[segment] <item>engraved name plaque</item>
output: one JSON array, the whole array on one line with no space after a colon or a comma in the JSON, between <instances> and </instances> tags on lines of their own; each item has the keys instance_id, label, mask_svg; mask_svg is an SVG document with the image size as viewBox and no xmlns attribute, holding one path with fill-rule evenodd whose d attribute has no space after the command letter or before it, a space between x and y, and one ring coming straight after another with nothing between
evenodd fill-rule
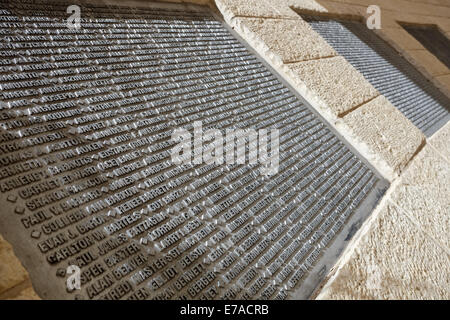
<instances>
[{"instance_id":1,"label":"engraved name plaque","mask_svg":"<svg viewBox=\"0 0 450 320\"><path fill-rule=\"evenodd\" d=\"M54 299L282 299L308 298L326 274L355 231L370 213L387 187L387 182L369 165L282 79L229 29L212 9L203 6L143 3L141 7L80 3L81 15L80 28L68 28L66 8L74 3L24 1L0 1L0 41L2 58L0 69L0 232L13 246L17 255L29 272L36 292L43 298ZM261 175L259 163L174 163L170 153L177 143L172 138L173 132L181 127L192 133L199 120L205 129L279 129L279 167L276 173ZM66 285L77 274L77 269L81 288ZM254 146L246 144L245 151Z\"/></svg>"}]
</instances>

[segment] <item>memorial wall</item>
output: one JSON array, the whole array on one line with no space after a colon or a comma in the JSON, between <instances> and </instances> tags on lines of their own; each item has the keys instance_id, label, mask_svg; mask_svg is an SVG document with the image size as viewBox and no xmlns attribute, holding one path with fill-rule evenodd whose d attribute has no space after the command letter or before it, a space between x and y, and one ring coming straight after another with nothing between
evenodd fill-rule
<instances>
[{"instance_id":1,"label":"memorial wall","mask_svg":"<svg viewBox=\"0 0 450 320\"><path fill-rule=\"evenodd\" d=\"M308 298L333 265L345 246L386 190L388 183L300 96L207 7L188 5L151 4L141 7L81 3L79 27L68 22L67 4L60 2L24 1L0 1L0 192L0 232L11 244L30 275L34 288L41 298L52 299L271 299Z\"/></svg>"}]
</instances>

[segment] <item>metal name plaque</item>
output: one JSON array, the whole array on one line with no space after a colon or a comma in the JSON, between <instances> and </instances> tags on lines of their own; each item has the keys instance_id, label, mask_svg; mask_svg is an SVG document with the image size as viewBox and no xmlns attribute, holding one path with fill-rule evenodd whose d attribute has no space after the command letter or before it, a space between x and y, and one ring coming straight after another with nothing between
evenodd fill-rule
<instances>
[{"instance_id":1,"label":"metal name plaque","mask_svg":"<svg viewBox=\"0 0 450 320\"><path fill-rule=\"evenodd\" d=\"M36 1L0 1L0 42L1 48L0 91L0 230L29 272L36 292L45 299L294 299L310 297L353 235L384 193L388 184L281 79L227 27L211 9L199 6L164 4L142 4L142 8L103 4L67 4ZM248 150L244 163L227 159L222 163L207 161L206 132L215 132L216 136L237 130L242 133L278 132L279 136L267 136L268 158L276 154L274 140L279 142L277 164L269 174L262 173L263 160L252 161L252 155L260 156L263 143L243 134L244 144L224 145L223 150ZM200 158L177 163L173 150L182 143L172 137L177 130L192 138L193 158L200 153ZM219 148L209 154L217 158ZM189 142L180 146L190 148Z\"/></svg>"},{"instance_id":2,"label":"metal name plaque","mask_svg":"<svg viewBox=\"0 0 450 320\"><path fill-rule=\"evenodd\" d=\"M302 15L303 19L309 22L310 26L318 33L341 55L356 69L407 118L428 137L432 135L450 120L450 99L436 87L410 63L372 30L368 29L365 23L358 21L334 19L327 17ZM430 36L429 41L435 43L440 43ZM449 56L450 52L444 53Z\"/></svg>"}]
</instances>

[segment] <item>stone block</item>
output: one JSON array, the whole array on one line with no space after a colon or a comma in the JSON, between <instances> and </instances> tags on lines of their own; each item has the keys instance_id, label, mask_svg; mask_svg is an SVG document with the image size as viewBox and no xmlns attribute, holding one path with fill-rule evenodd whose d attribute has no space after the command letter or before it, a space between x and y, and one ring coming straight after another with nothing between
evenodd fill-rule
<instances>
[{"instance_id":1,"label":"stone block","mask_svg":"<svg viewBox=\"0 0 450 320\"><path fill-rule=\"evenodd\" d=\"M334 49L317 33L310 27L308 23L299 18L295 20L256 19L250 18L238 18L237 23L241 25L241 30L248 29L254 36L249 38L254 38L267 48L270 53L275 55L285 63L308 60L337 55Z\"/></svg>"},{"instance_id":2,"label":"stone block","mask_svg":"<svg viewBox=\"0 0 450 320\"><path fill-rule=\"evenodd\" d=\"M450 122L446 122L448 123L445 125L436 132L428 141L447 161L450 161Z\"/></svg>"},{"instance_id":3,"label":"stone block","mask_svg":"<svg viewBox=\"0 0 450 320\"><path fill-rule=\"evenodd\" d=\"M226 20L228 20L234 17L257 17L278 18L297 19L298 15L286 5L267 0L216 0L215 2L217 7L224 16Z\"/></svg>"},{"instance_id":4,"label":"stone block","mask_svg":"<svg viewBox=\"0 0 450 320\"><path fill-rule=\"evenodd\" d=\"M296 78L293 80L302 83L311 90L329 107L331 112L337 116L345 113L379 95L378 91L349 63L341 56L331 58L315 60L292 64L288 66Z\"/></svg>"},{"instance_id":5,"label":"stone block","mask_svg":"<svg viewBox=\"0 0 450 320\"><path fill-rule=\"evenodd\" d=\"M450 248L450 186L448 182L450 181L450 165L448 161L443 158L432 148L427 145L414 159L402 176L399 184L391 195L392 201L402 208L406 210L409 214L429 236L433 238L447 248ZM450 141L449 136L449 131L447 128L447 145Z\"/></svg>"},{"instance_id":6,"label":"stone block","mask_svg":"<svg viewBox=\"0 0 450 320\"><path fill-rule=\"evenodd\" d=\"M0 236L0 294L24 281L28 278L28 274L15 255L12 248L10 244Z\"/></svg>"},{"instance_id":7,"label":"stone block","mask_svg":"<svg viewBox=\"0 0 450 320\"><path fill-rule=\"evenodd\" d=\"M423 49L425 50L408 50L404 56L419 69L424 69L427 74L433 77L442 75L446 75L450 73L450 71L438 58L428 51L429 50Z\"/></svg>"},{"instance_id":8,"label":"stone block","mask_svg":"<svg viewBox=\"0 0 450 320\"><path fill-rule=\"evenodd\" d=\"M425 138L421 131L416 127L383 96L379 96L348 114L343 119L345 124L350 127L352 132L356 139L364 143L376 154L386 161L386 162L395 173L399 174L408 163L423 143Z\"/></svg>"},{"instance_id":9,"label":"stone block","mask_svg":"<svg viewBox=\"0 0 450 320\"><path fill-rule=\"evenodd\" d=\"M446 300L450 298L450 280L447 267L450 263L450 258L447 252L434 242L407 217L403 211L390 203L386 201L364 234L362 234L358 242L342 261L342 264L317 297L319 299L442 299Z\"/></svg>"}]
</instances>

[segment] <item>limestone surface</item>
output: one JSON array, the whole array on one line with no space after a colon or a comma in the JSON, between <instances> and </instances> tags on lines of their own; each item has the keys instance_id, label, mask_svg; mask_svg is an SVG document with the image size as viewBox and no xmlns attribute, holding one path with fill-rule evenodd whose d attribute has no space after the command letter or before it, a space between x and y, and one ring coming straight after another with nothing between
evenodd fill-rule
<instances>
[{"instance_id":1,"label":"limestone surface","mask_svg":"<svg viewBox=\"0 0 450 320\"><path fill-rule=\"evenodd\" d=\"M449 122L444 126L429 139L429 143L441 154L444 156L447 161L450 161L450 122Z\"/></svg>"},{"instance_id":2,"label":"limestone surface","mask_svg":"<svg viewBox=\"0 0 450 320\"><path fill-rule=\"evenodd\" d=\"M438 58L428 51L429 50L423 49L425 50L408 50L405 56L409 60L416 66L422 66L429 75L433 77L449 74L449 70Z\"/></svg>"},{"instance_id":3,"label":"limestone surface","mask_svg":"<svg viewBox=\"0 0 450 320\"><path fill-rule=\"evenodd\" d=\"M450 248L450 187L449 183L450 179L450 164L444 159L431 147L425 145L424 149L411 164L402 176L400 183L391 196L393 202L397 204L407 211L410 216L418 223L423 230L446 248Z\"/></svg>"},{"instance_id":4,"label":"limestone surface","mask_svg":"<svg viewBox=\"0 0 450 320\"><path fill-rule=\"evenodd\" d=\"M290 64L289 67L297 77L297 82L303 82L308 88L316 93L326 104L331 110L337 116L347 112L379 95L378 91L352 66L341 56L316 60Z\"/></svg>"},{"instance_id":5,"label":"limestone surface","mask_svg":"<svg viewBox=\"0 0 450 320\"><path fill-rule=\"evenodd\" d=\"M10 244L0 236L0 295L9 289L19 284L27 279L28 277L27 271L25 270L15 255L12 248Z\"/></svg>"},{"instance_id":6,"label":"limestone surface","mask_svg":"<svg viewBox=\"0 0 450 320\"><path fill-rule=\"evenodd\" d=\"M377 216L370 226L370 230L363 236L336 274L324 288L317 298L322 299L450 299L450 276L446 267L450 264L450 258L448 253L412 222L402 209L388 202L384 204Z\"/></svg>"},{"instance_id":7,"label":"limestone surface","mask_svg":"<svg viewBox=\"0 0 450 320\"><path fill-rule=\"evenodd\" d=\"M239 18L240 22L244 25L260 39L272 52L280 57L284 63L294 62L315 59L338 55L335 51L320 35L313 31L309 24L301 19L289 20L261 19Z\"/></svg>"},{"instance_id":8,"label":"limestone surface","mask_svg":"<svg viewBox=\"0 0 450 320\"><path fill-rule=\"evenodd\" d=\"M349 126L356 137L367 145L384 159L397 174L400 173L420 147L424 141L424 137L421 131L417 128L397 109L383 96L379 96L343 117L345 124Z\"/></svg>"},{"instance_id":9,"label":"limestone surface","mask_svg":"<svg viewBox=\"0 0 450 320\"><path fill-rule=\"evenodd\" d=\"M10 300L41 300L32 287L31 286L23 290L17 295L7 299Z\"/></svg>"},{"instance_id":10,"label":"limestone surface","mask_svg":"<svg viewBox=\"0 0 450 320\"><path fill-rule=\"evenodd\" d=\"M216 0L215 3L221 12L231 17L239 16L244 17L258 17L281 18L289 18L298 19L298 15L286 5L277 1L263 0Z\"/></svg>"}]
</instances>

